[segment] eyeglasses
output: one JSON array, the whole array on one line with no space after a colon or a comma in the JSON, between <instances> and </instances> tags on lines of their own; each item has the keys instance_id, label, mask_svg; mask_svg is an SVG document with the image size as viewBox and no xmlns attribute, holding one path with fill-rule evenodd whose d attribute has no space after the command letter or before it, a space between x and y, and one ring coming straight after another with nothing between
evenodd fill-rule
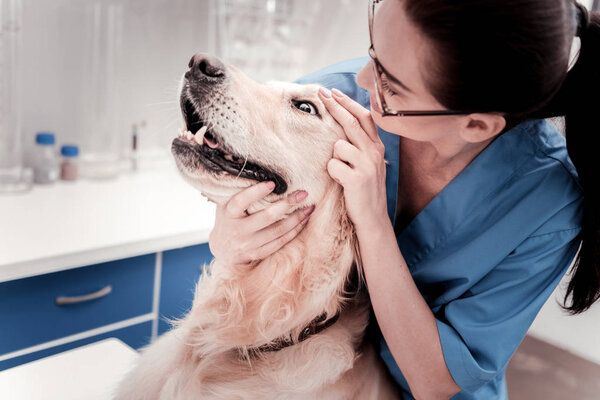
<instances>
[{"instance_id":1,"label":"eyeglasses","mask_svg":"<svg viewBox=\"0 0 600 400\"><path fill-rule=\"evenodd\" d=\"M369 26L370 42L371 44L368 53L372 61L373 73L375 81L375 89L377 100L383 112L382 116L427 116L450 115L465 115L473 112L447 110L417 111L413 110L409 111L400 111L394 110L388 107L385 101L383 94L384 93L381 75L386 73L376 57L373 45L373 23L376 5L382 3L384 0L369 0L368 18Z\"/></svg>"}]
</instances>

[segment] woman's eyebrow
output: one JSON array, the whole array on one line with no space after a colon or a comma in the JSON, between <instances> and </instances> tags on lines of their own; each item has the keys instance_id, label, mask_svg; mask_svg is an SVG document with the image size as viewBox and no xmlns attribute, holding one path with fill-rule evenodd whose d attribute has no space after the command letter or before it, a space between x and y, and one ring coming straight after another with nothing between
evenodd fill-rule
<instances>
[{"instance_id":1,"label":"woman's eyebrow","mask_svg":"<svg viewBox=\"0 0 600 400\"><path fill-rule=\"evenodd\" d=\"M389 73L383 66L379 60L379 64L383 72L385 73L387 80L395 84L404 90L410 93L414 93L412 90L399 80L390 74Z\"/></svg>"}]
</instances>

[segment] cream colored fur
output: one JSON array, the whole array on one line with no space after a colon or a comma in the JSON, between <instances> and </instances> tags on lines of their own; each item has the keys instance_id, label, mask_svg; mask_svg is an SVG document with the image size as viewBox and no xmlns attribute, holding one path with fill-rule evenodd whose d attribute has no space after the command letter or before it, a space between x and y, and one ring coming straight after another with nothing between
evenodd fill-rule
<instances>
[{"instance_id":1,"label":"cream colored fur","mask_svg":"<svg viewBox=\"0 0 600 400\"><path fill-rule=\"evenodd\" d=\"M174 323L174 328L143 349L137 365L123 380L115 398L119 400L268 399L400 399L381 361L369 343L363 340L369 312L369 302L364 287L358 296L349 300L344 297L344 286L351 271L359 262L353 228L345 210L342 188L329 178L325 166L331 156L333 143L344 134L329 115L322 115L321 121L311 120L300 114L286 115L278 105L265 104L275 97L277 102L286 101L286 94L308 97L317 104L316 87L273 83L262 85L253 82L230 66L231 77L227 90L241 117L235 130L223 129L220 133L237 153L258 161L282 173L288 183L288 193L298 189L308 190L309 198L301 205L316 204L315 210L303 231L277 252L248 269L236 269L221 265L216 258L206 269L197 284L192 308L185 318ZM185 178L216 203L226 202L235 192L256 182L229 176L217 176L177 160ZM304 326L325 311L332 317L340 309L342 314L335 324L304 341L274 352L266 352L257 357L243 358L247 348L263 345L290 333L295 338ZM281 197L272 194L249 209L254 213ZM202 108L208 121L213 105ZM251 100L265 109L252 111Z\"/></svg>"}]
</instances>

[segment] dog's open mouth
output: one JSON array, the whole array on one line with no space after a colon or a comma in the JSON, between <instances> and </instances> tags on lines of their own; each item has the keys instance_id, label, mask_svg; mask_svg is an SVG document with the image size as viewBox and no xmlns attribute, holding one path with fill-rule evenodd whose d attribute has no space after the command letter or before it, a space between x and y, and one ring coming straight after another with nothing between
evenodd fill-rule
<instances>
[{"instance_id":1,"label":"dog's open mouth","mask_svg":"<svg viewBox=\"0 0 600 400\"><path fill-rule=\"evenodd\" d=\"M232 175L259 181L273 181L276 185L272 193L281 194L287 190L287 185L283 178L276 173L236 155L225 143L222 139L211 132L201 119L189 99L182 99L181 106L187 129L183 129L173 141L172 150L174 154L199 160L209 170L217 172L223 171Z\"/></svg>"}]
</instances>

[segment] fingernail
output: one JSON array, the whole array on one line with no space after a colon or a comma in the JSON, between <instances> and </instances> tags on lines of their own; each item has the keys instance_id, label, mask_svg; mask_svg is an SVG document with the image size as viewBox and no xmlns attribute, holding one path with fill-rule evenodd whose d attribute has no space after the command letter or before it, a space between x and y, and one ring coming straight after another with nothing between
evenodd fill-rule
<instances>
[{"instance_id":1,"label":"fingernail","mask_svg":"<svg viewBox=\"0 0 600 400\"><path fill-rule=\"evenodd\" d=\"M267 188L271 190L275 188L276 184L274 182L270 181L267 184Z\"/></svg>"},{"instance_id":2,"label":"fingernail","mask_svg":"<svg viewBox=\"0 0 600 400\"><path fill-rule=\"evenodd\" d=\"M323 97L327 98L331 98L331 96L330 91L325 88L321 87L319 88L319 92Z\"/></svg>"},{"instance_id":3,"label":"fingernail","mask_svg":"<svg viewBox=\"0 0 600 400\"><path fill-rule=\"evenodd\" d=\"M305 209L304 210L304 214L307 215L311 214L314 211L315 207L314 205L313 205Z\"/></svg>"},{"instance_id":4,"label":"fingernail","mask_svg":"<svg viewBox=\"0 0 600 400\"><path fill-rule=\"evenodd\" d=\"M295 197L297 202L299 202L305 199L308 195L309 194L305 191L301 191L297 193Z\"/></svg>"},{"instance_id":5,"label":"fingernail","mask_svg":"<svg viewBox=\"0 0 600 400\"><path fill-rule=\"evenodd\" d=\"M332 94L333 92L333 95L340 98L344 96L344 94L342 92L335 88L332 88L331 91Z\"/></svg>"}]
</instances>

